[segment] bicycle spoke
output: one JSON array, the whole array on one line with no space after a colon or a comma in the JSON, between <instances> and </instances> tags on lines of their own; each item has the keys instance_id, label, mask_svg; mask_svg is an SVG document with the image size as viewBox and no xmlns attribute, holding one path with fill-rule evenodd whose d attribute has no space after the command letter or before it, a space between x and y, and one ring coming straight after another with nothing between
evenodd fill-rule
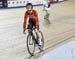
<instances>
[{"instance_id":1,"label":"bicycle spoke","mask_svg":"<svg viewBox=\"0 0 75 59\"><path fill-rule=\"evenodd\" d=\"M27 40L27 47L29 54L32 54L30 55L34 54L35 48L35 46L33 38L32 37L34 36L28 35Z\"/></svg>"}]
</instances>

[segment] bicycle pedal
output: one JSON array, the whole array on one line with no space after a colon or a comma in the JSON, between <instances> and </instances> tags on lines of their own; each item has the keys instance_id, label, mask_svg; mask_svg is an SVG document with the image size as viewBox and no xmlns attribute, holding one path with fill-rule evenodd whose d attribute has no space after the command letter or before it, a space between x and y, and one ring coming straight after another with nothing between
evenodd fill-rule
<instances>
[{"instance_id":1,"label":"bicycle pedal","mask_svg":"<svg viewBox=\"0 0 75 59\"><path fill-rule=\"evenodd\" d=\"M38 47L39 49L43 49L42 48L39 44Z\"/></svg>"},{"instance_id":2,"label":"bicycle pedal","mask_svg":"<svg viewBox=\"0 0 75 59\"><path fill-rule=\"evenodd\" d=\"M35 55L33 54L32 52L31 57Z\"/></svg>"}]
</instances>

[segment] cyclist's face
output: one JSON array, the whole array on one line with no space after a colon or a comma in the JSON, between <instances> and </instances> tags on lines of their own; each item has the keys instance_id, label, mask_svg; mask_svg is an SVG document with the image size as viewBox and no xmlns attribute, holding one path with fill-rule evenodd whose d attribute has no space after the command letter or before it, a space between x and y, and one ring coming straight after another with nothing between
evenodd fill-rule
<instances>
[{"instance_id":1,"label":"cyclist's face","mask_svg":"<svg viewBox=\"0 0 75 59\"><path fill-rule=\"evenodd\" d=\"M32 10L32 6L30 5L28 5L27 8L28 11L31 11Z\"/></svg>"},{"instance_id":2,"label":"cyclist's face","mask_svg":"<svg viewBox=\"0 0 75 59\"><path fill-rule=\"evenodd\" d=\"M50 0L46 0L49 2L50 2Z\"/></svg>"}]
</instances>

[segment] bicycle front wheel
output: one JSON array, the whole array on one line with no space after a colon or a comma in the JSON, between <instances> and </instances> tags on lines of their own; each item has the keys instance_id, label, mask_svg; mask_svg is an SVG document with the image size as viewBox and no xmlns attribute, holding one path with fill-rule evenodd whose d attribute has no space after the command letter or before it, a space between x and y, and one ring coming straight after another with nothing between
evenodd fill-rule
<instances>
[{"instance_id":1,"label":"bicycle front wheel","mask_svg":"<svg viewBox=\"0 0 75 59\"><path fill-rule=\"evenodd\" d=\"M34 35L30 35L30 33L27 37L27 48L30 55L33 56L35 51L35 44L33 36Z\"/></svg>"}]
</instances>

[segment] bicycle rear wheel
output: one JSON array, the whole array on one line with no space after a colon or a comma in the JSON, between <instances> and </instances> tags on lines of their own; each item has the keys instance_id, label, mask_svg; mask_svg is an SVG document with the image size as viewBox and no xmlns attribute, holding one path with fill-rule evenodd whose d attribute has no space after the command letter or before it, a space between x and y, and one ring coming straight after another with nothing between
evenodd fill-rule
<instances>
[{"instance_id":1,"label":"bicycle rear wheel","mask_svg":"<svg viewBox=\"0 0 75 59\"><path fill-rule=\"evenodd\" d=\"M30 55L33 56L35 51L35 47L34 36L29 34L27 37L27 48Z\"/></svg>"},{"instance_id":2,"label":"bicycle rear wheel","mask_svg":"<svg viewBox=\"0 0 75 59\"><path fill-rule=\"evenodd\" d=\"M41 48L38 49L43 50L44 46L44 37L42 32L40 31L39 30L39 35L41 39Z\"/></svg>"}]
</instances>

